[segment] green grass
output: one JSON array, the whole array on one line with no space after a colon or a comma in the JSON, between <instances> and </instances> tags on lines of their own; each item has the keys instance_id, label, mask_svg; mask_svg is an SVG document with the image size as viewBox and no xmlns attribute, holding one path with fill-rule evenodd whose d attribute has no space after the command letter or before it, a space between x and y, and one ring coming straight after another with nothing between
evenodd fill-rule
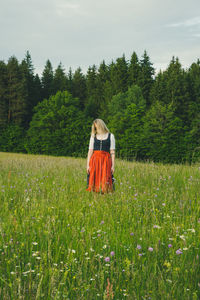
<instances>
[{"instance_id":1,"label":"green grass","mask_svg":"<svg viewBox=\"0 0 200 300\"><path fill-rule=\"evenodd\" d=\"M116 191L112 194L102 195L86 192L86 159L4 153L0 153L0 299L121 299L200 299L200 165L168 165L120 161L116 160ZM181 248L181 255L175 252Z\"/></svg>"}]
</instances>

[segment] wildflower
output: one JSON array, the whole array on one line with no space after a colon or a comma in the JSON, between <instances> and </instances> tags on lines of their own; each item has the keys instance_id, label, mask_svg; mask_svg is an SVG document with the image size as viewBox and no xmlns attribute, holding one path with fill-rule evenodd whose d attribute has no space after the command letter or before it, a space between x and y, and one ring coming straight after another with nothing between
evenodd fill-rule
<instances>
[{"instance_id":1,"label":"wildflower","mask_svg":"<svg viewBox=\"0 0 200 300\"><path fill-rule=\"evenodd\" d=\"M167 267L168 268L172 267L171 266L170 262L165 261L163 265Z\"/></svg>"},{"instance_id":2,"label":"wildflower","mask_svg":"<svg viewBox=\"0 0 200 300\"><path fill-rule=\"evenodd\" d=\"M179 255L183 253L181 249L178 249L176 252L177 255Z\"/></svg>"},{"instance_id":3,"label":"wildflower","mask_svg":"<svg viewBox=\"0 0 200 300\"><path fill-rule=\"evenodd\" d=\"M101 225L105 224L104 223L103 219L100 224Z\"/></svg>"},{"instance_id":4,"label":"wildflower","mask_svg":"<svg viewBox=\"0 0 200 300\"><path fill-rule=\"evenodd\" d=\"M157 228L160 229L161 227L157 225L154 225L153 228Z\"/></svg>"},{"instance_id":5,"label":"wildflower","mask_svg":"<svg viewBox=\"0 0 200 300\"><path fill-rule=\"evenodd\" d=\"M110 255L113 256L115 255L115 252L113 251L111 251Z\"/></svg>"},{"instance_id":6,"label":"wildflower","mask_svg":"<svg viewBox=\"0 0 200 300\"><path fill-rule=\"evenodd\" d=\"M110 257L106 257L104 260L106 261L104 262L109 262L110 261Z\"/></svg>"},{"instance_id":7,"label":"wildflower","mask_svg":"<svg viewBox=\"0 0 200 300\"><path fill-rule=\"evenodd\" d=\"M104 244L103 249L106 249L107 247L107 245L105 245Z\"/></svg>"},{"instance_id":8,"label":"wildflower","mask_svg":"<svg viewBox=\"0 0 200 300\"><path fill-rule=\"evenodd\" d=\"M166 204L164 203L161 204L164 206L166 206Z\"/></svg>"},{"instance_id":9,"label":"wildflower","mask_svg":"<svg viewBox=\"0 0 200 300\"><path fill-rule=\"evenodd\" d=\"M171 248L172 246L172 244L168 244L168 248Z\"/></svg>"},{"instance_id":10,"label":"wildflower","mask_svg":"<svg viewBox=\"0 0 200 300\"><path fill-rule=\"evenodd\" d=\"M152 249L154 248L150 247L147 249L151 252L154 250Z\"/></svg>"},{"instance_id":11,"label":"wildflower","mask_svg":"<svg viewBox=\"0 0 200 300\"><path fill-rule=\"evenodd\" d=\"M137 245L137 249L141 250L140 249L142 248L141 245Z\"/></svg>"},{"instance_id":12,"label":"wildflower","mask_svg":"<svg viewBox=\"0 0 200 300\"><path fill-rule=\"evenodd\" d=\"M32 242L33 245L37 245L39 243L35 242Z\"/></svg>"},{"instance_id":13,"label":"wildflower","mask_svg":"<svg viewBox=\"0 0 200 300\"><path fill-rule=\"evenodd\" d=\"M72 253L75 254L77 252L73 249L72 248Z\"/></svg>"},{"instance_id":14,"label":"wildflower","mask_svg":"<svg viewBox=\"0 0 200 300\"><path fill-rule=\"evenodd\" d=\"M135 234L132 232L129 234L132 236Z\"/></svg>"}]
</instances>

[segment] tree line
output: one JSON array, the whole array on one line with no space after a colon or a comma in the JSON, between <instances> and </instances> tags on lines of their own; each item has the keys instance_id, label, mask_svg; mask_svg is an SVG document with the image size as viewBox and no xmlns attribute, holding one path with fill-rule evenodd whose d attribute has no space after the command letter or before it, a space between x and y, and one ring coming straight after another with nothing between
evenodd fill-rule
<instances>
[{"instance_id":1,"label":"tree line","mask_svg":"<svg viewBox=\"0 0 200 300\"><path fill-rule=\"evenodd\" d=\"M98 67L94 65L90 65L85 75L79 66L73 73L71 68L66 72L61 62L54 71L51 63L48 59L41 75L35 74L30 52L27 52L24 58L20 63L15 56L10 57L7 62L0 61L0 151L69 156L85 156L87 152L92 121L96 118L101 118L107 123L110 130L116 137L116 152L118 157L143 161L147 160L166 163L175 163L194 162L200 160L200 59L193 63L187 70L183 68L178 58L172 57L167 69L156 74L146 50L140 59L134 51L129 60L125 59L125 54L108 64L103 60Z\"/></svg>"}]
</instances>

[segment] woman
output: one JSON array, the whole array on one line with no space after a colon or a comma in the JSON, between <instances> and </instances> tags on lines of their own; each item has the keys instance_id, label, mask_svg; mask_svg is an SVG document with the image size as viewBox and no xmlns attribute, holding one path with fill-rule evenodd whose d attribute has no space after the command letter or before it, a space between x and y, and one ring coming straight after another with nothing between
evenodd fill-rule
<instances>
[{"instance_id":1,"label":"woman","mask_svg":"<svg viewBox=\"0 0 200 300\"><path fill-rule=\"evenodd\" d=\"M113 191L112 175L114 174L115 152L115 141L114 134L110 133L104 121L100 119L97 119L93 121L88 153L87 164L87 172L89 176L88 186L87 190L92 191L104 193L108 192Z\"/></svg>"}]
</instances>

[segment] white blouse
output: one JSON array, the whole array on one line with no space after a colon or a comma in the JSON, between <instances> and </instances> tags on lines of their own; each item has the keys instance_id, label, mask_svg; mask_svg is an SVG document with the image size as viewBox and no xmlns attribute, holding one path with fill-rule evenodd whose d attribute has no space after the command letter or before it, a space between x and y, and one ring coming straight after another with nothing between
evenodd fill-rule
<instances>
[{"instance_id":1,"label":"white blouse","mask_svg":"<svg viewBox=\"0 0 200 300\"><path fill-rule=\"evenodd\" d=\"M114 150L115 148L115 139L113 134L111 132L110 140L111 138L110 149L110 150ZM106 140L108 137L108 133L104 134L96 134L96 138L99 140ZM91 135L89 145L89 149L93 150L94 148L94 137L92 136Z\"/></svg>"}]
</instances>

